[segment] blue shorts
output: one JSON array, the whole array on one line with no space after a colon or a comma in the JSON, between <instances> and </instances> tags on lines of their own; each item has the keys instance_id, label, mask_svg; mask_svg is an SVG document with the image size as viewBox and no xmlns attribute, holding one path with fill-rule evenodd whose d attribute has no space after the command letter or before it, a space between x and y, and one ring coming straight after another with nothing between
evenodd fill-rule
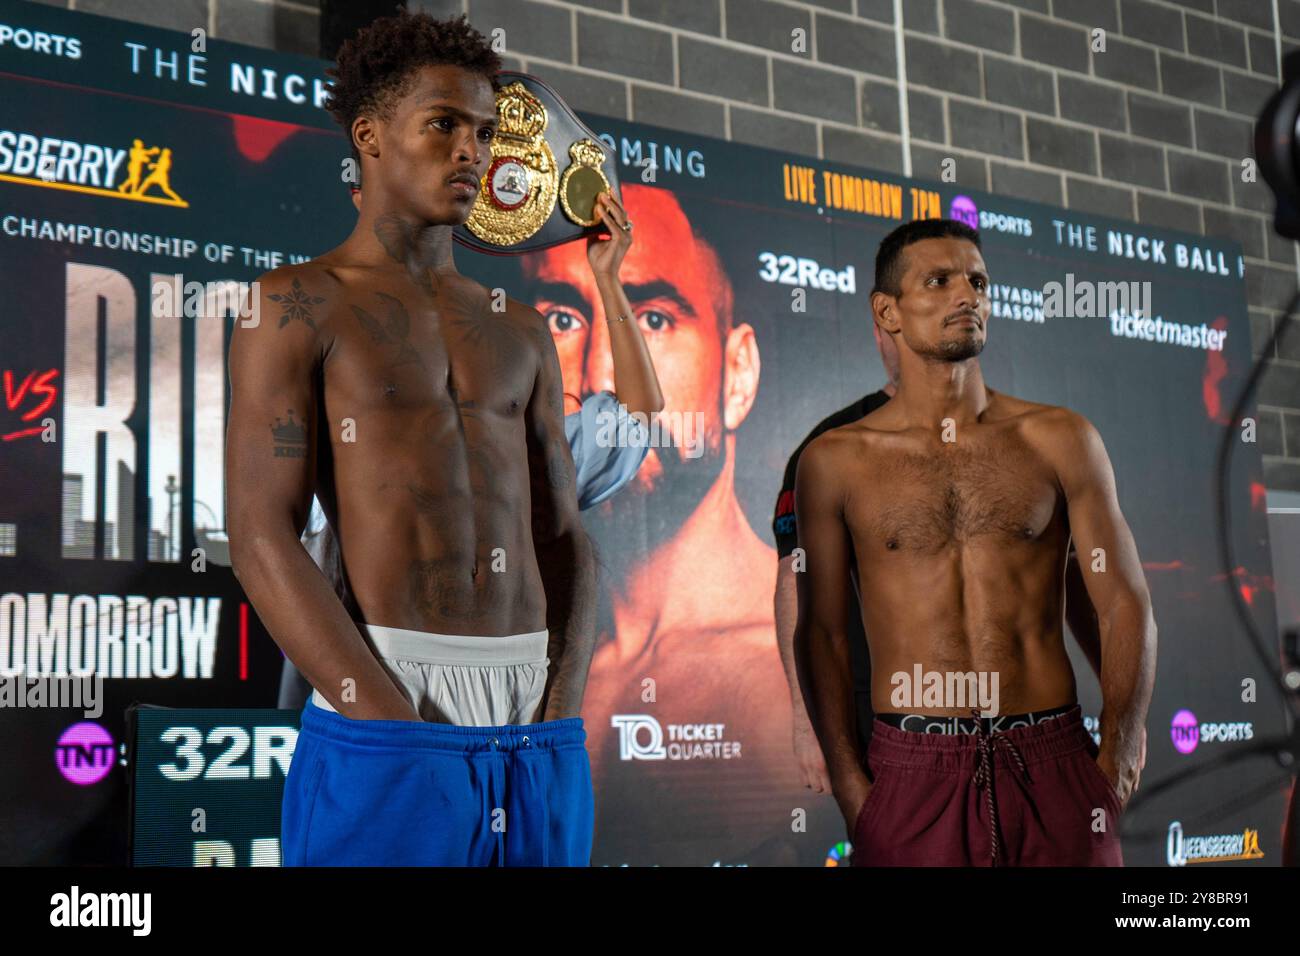
<instances>
[{"instance_id":1,"label":"blue shorts","mask_svg":"<svg viewBox=\"0 0 1300 956\"><path fill-rule=\"evenodd\" d=\"M492 727L458 726L418 721L354 720L316 706L310 699L303 710L301 727L284 788L281 835L283 866L589 866L595 807L582 718Z\"/></svg>"}]
</instances>

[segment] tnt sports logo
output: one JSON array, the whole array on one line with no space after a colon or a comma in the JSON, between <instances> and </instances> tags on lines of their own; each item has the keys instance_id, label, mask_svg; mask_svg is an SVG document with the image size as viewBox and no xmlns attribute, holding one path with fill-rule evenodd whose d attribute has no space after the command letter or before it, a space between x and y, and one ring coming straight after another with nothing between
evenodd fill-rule
<instances>
[{"instance_id":1,"label":"tnt sports logo","mask_svg":"<svg viewBox=\"0 0 1300 956\"><path fill-rule=\"evenodd\" d=\"M665 729L656 718L648 715L612 715L610 724L619 731L619 755L621 760L653 760L734 759L741 757L741 742L724 740L725 724L667 724Z\"/></svg>"},{"instance_id":2,"label":"tnt sports logo","mask_svg":"<svg viewBox=\"0 0 1300 956\"><path fill-rule=\"evenodd\" d=\"M1188 754L1195 750L1199 742L1199 726L1194 715L1191 711L1185 709L1177 712L1174 716L1171 723L1171 737L1174 745L1180 754Z\"/></svg>"},{"instance_id":3,"label":"tnt sports logo","mask_svg":"<svg viewBox=\"0 0 1300 956\"><path fill-rule=\"evenodd\" d=\"M955 196L950 205L949 218L962 222L977 231L980 226L979 213L975 203L970 197L963 195Z\"/></svg>"},{"instance_id":4,"label":"tnt sports logo","mask_svg":"<svg viewBox=\"0 0 1300 956\"><path fill-rule=\"evenodd\" d=\"M174 152L166 146L147 145L137 137L127 149L39 135L28 132L0 129L0 181L78 192L97 196L187 208L188 204L172 187L170 180Z\"/></svg>"},{"instance_id":5,"label":"tnt sports logo","mask_svg":"<svg viewBox=\"0 0 1300 956\"><path fill-rule=\"evenodd\" d=\"M40 54L77 60L81 57L81 39L74 37L69 37L21 27L16 28L8 24L0 23L0 48L8 46L24 51L32 51Z\"/></svg>"},{"instance_id":6,"label":"tnt sports logo","mask_svg":"<svg viewBox=\"0 0 1300 956\"><path fill-rule=\"evenodd\" d=\"M109 773L114 763L114 743L108 732L98 723L86 721L73 724L64 731L55 747L55 762L65 779L77 785L86 786L97 783Z\"/></svg>"},{"instance_id":7,"label":"tnt sports logo","mask_svg":"<svg viewBox=\"0 0 1300 956\"><path fill-rule=\"evenodd\" d=\"M1239 861L1261 859L1265 856L1259 846L1259 834L1257 829L1246 828L1241 833L1204 836L1185 836L1180 821L1172 821L1168 829L1166 855L1168 866L1184 866L1190 863Z\"/></svg>"},{"instance_id":8,"label":"tnt sports logo","mask_svg":"<svg viewBox=\"0 0 1300 956\"><path fill-rule=\"evenodd\" d=\"M1199 723L1191 710L1183 709L1176 713L1171 722L1171 739L1176 750L1182 754L1191 754L1201 742L1208 743L1217 741L1228 742L1239 742L1253 739L1253 723L1247 722Z\"/></svg>"}]
</instances>

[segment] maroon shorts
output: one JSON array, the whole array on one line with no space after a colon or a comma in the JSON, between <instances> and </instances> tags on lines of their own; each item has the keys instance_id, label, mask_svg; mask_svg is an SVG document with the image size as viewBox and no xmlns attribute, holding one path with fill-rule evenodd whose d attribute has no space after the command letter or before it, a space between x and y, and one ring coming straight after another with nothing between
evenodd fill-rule
<instances>
[{"instance_id":1,"label":"maroon shorts","mask_svg":"<svg viewBox=\"0 0 1300 956\"><path fill-rule=\"evenodd\" d=\"M1123 866L1118 827L1121 808L1119 797L1095 761L1098 748L1084 728L1078 706L1058 718L993 734L942 734L902 731L876 719L867 762L874 783L851 834L854 866Z\"/></svg>"}]
</instances>

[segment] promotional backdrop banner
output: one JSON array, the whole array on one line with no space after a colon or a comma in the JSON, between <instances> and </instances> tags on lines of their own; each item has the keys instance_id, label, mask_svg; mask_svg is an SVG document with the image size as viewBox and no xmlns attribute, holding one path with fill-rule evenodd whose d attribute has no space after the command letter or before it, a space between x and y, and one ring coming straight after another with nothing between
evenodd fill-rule
<instances>
[{"instance_id":1,"label":"promotional backdrop banner","mask_svg":"<svg viewBox=\"0 0 1300 956\"><path fill-rule=\"evenodd\" d=\"M596 865L818 865L847 857L843 822L832 798L803 788L793 754L790 685L777 646L772 605L777 566L772 528L785 461L816 422L885 383L871 331L869 300L878 240L908 220L951 215L980 230L994 304L982 364L989 387L1085 414L1103 435L1151 590L1161 641L1144 782L1283 731L1285 711L1232 613L1228 585L1245 596L1265 634L1275 633L1259 451L1248 439L1236 447L1231 478L1235 566L1225 571L1216 554L1213 494L1216 447L1252 357L1238 246L872 170L871 154L852 167L589 115L582 118L614 153L636 239L621 274L666 396L643 467L627 488L584 514L600 563L599 635L583 710L596 794ZM0 279L6 310L0 365L0 677L102 677L100 713L5 703L0 718L0 860L4 863L110 863L126 861L126 709L133 703L205 710L182 726L153 711L139 724L135 750L163 775L142 791L164 808L197 752L205 769L252 768L254 784L229 790L259 803L257 832L230 837L237 854L162 820L141 844L154 862L263 862L279 859L268 832L297 714L262 718L285 733L244 750L211 710L274 707L283 659L230 572L224 510L225 357L244 284L271 268L317 256L341 242L353 226L344 139L322 107L326 64L95 17L3 0L0 9ZM1277 860L1282 784L1267 760L1215 773L1125 817L1129 864ZM582 242L511 260L456 250L461 271L539 309L555 338L566 391L578 398L613 385L608 336ZM1102 705L1095 674L1067 635L1083 712L1094 735Z\"/></svg>"}]
</instances>

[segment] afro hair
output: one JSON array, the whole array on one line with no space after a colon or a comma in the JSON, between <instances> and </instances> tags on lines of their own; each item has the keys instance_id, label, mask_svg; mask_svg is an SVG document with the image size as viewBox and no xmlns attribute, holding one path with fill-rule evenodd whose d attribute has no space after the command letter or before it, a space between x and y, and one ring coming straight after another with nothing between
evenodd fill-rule
<instances>
[{"instance_id":1,"label":"afro hair","mask_svg":"<svg viewBox=\"0 0 1300 956\"><path fill-rule=\"evenodd\" d=\"M483 75L498 89L496 74L502 67L501 60L484 36L470 25L464 15L456 19L438 20L424 13L411 13L401 9L396 15L375 20L341 45L335 66L325 72L332 78L325 106L349 137L353 121L366 113L384 119L391 117L394 102L409 89L415 72L424 66L453 65Z\"/></svg>"}]
</instances>

